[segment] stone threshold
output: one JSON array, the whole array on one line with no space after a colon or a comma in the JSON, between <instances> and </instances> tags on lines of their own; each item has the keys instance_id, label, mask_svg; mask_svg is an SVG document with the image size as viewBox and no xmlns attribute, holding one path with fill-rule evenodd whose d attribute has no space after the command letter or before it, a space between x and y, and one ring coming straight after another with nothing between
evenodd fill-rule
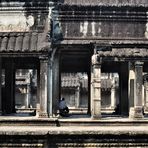
<instances>
[{"instance_id":1,"label":"stone threshold","mask_svg":"<svg viewBox=\"0 0 148 148\"><path fill-rule=\"evenodd\" d=\"M89 116L87 115L83 115L81 116L73 116L67 117L61 118L63 117L57 118L39 118L35 116L29 117L24 117L6 116L0 116L0 126L8 125L9 126L54 126L58 127L67 126L82 126L80 127L87 126L134 126L147 126L148 124L148 119L147 117L142 119L129 119L128 117L124 117L116 116L110 117L104 116L100 119L93 119Z\"/></svg>"}]
</instances>

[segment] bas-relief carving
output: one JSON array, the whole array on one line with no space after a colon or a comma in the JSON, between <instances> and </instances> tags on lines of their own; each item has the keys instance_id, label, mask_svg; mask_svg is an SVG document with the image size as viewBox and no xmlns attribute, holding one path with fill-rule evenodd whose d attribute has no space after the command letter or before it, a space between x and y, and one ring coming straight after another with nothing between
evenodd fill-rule
<instances>
[{"instance_id":1,"label":"bas-relief carving","mask_svg":"<svg viewBox=\"0 0 148 148\"><path fill-rule=\"evenodd\" d=\"M3 15L5 14L0 14L0 32L21 32L28 31L30 30L30 26L31 28L34 24L34 17L31 15L30 14L27 18L23 13L21 14L9 14L5 15L7 14Z\"/></svg>"}]
</instances>

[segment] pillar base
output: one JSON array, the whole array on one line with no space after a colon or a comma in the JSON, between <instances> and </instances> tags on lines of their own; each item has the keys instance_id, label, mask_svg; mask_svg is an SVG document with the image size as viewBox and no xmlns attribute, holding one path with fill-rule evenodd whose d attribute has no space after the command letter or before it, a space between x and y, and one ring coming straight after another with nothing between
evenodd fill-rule
<instances>
[{"instance_id":1,"label":"pillar base","mask_svg":"<svg viewBox=\"0 0 148 148\"><path fill-rule=\"evenodd\" d=\"M101 117L101 113L100 115L92 115L91 119L92 117L92 120L101 119L102 115Z\"/></svg>"},{"instance_id":2,"label":"pillar base","mask_svg":"<svg viewBox=\"0 0 148 148\"><path fill-rule=\"evenodd\" d=\"M115 110L116 106L110 106L109 108L113 110Z\"/></svg>"},{"instance_id":3,"label":"pillar base","mask_svg":"<svg viewBox=\"0 0 148 148\"><path fill-rule=\"evenodd\" d=\"M46 113L44 113L40 112L39 114L39 118L48 118L48 114Z\"/></svg>"},{"instance_id":4,"label":"pillar base","mask_svg":"<svg viewBox=\"0 0 148 148\"><path fill-rule=\"evenodd\" d=\"M129 117L131 119L141 119L145 116L143 116L143 112L142 107L134 107L136 108L132 107L130 108Z\"/></svg>"}]
</instances>

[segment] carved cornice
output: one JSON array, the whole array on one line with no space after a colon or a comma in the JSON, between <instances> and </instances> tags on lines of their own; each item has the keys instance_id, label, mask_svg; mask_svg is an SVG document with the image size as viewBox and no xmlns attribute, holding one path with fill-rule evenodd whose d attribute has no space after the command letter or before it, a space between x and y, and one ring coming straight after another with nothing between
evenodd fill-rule
<instances>
[{"instance_id":1,"label":"carved cornice","mask_svg":"<svg viewBox=\"0 0 148 148\"><path fill-rule=\"evenodd\" d=\"M33 1L26 2L25 0L24 1L10 2L1 2L0 5L0 11L15 11L13 10L18 11L26 11L31 10L35 11L35 10L37 11L38 10L46 11L50 8L48 7L52 7L54 4L54 3L50 1L51 2L47 1L40 1L42 0L38 1L40 0L35 1L31 2Z\"/></svg>"},{"instance_id":2,"label":"carved cornice","mask_svg":"<svg viewBox=\"0 0 148 148\"><path fill-rule=\"evenodd\" d=\"M112 48L112 50L110 51L97 51L97 55L99 56L106 57L148 57L148 49L144 48L143 49L141 48L118 48L120 49L116 48Z\"/></svg>"},{"instance_id":3,"label":"carved cornice","mask_svg":"<svg viewBox=\"0 0 148 148\"><path fill-rule=\"evenodd\" d=\"M107 20L119 22L122 21L136 21L138 22L145 21L146 23L147 19L146 11L143 10L143 12L134 11L132 12L128 12L128 10L122 10L122 12L118 10L111 10L107 12L103 10L98 8L96 11L93 9L83 11L79 10L72 10L74 11L67 10L67 12L65 7L64 10L61 11L60 9L59 13L59 20L64 21L84 21L88 20L93 21L105 21Z\"/></svg>"},{"instance_id":4,"label":"carved cornice","mask_svg":"<svg viewBox=\"0 0 148 148\"><path fill-rule=\"evenodd\" d=\"M91 143L57 143L57 146L60 147L83 147L90 148L91 146L91 148L95 147L93 148L98 147L143 147L144 145L144 147L148 146L148 144L146 143L125 143L127 142L123 143L93 143L89 142Z\"/></svg>"},{"instance_id":5,"label":"carved cornice","mask_svg":"<svg viewBox=\"0 0 148 148\"><path fill-rule=\"evenodd\" d=\"M135 47L139 46L144 47L142 46L146 47L145 46L147 47L148 41L146 38L119 38L107 37L109 38L105 37L84 37L86 38L82 37L84 38L80 37L71 37L67 38L63 38L63 41L60 42L60 44L68 46L67 45L67 44L72 45L76 45L76 44L80 45L91 44L104 44L118 46L120 45L122 48L122 46L126 47L133 46L131 47L135 46L133 47L137 46Z\"/></svg>"},{"instance_id":6,"label":"carved cornice","mask_svg":"<svg viewBox=\"0 0 148 148\"><path fill-rule=\"evenodd\" d=\"M62 4L70 6L74 5L72 6L104 6L119 7L124 7L122 6L126 7L124 6L128 7L126 6L135 7L147 7L148 5L147 0L127 0L129 1L122 0L124 1L118 0L64 0L64 2L60 0L59 1L59 3Z\"/></svg>"},{"instance_id":7,"label":"carved cornice","mask_svg":"<svg viewBox=\"0 0 148 148\"><path fill-rule=\"evenodd\" d=\"M126 143L127 142L123 143L118 143L120 142L116 143L93 143L89 142L91 143L57 143L56 145L59 147L84 147L88 148L86 147L90 148L90 147L92 148L95 147L93 148L98 147L136 147L134 146L139 147L148 146L148 144L146 143L128 143L130 142ZM52 146L52 143L51 144ZM54 147L54 144L53 145Z\"/></svg>"},{"instance_id":8,"label":"carved cornice","mask_svg":"<svg viewBox=\"0 0 148 148\"><path fill-rule=\"evenodd\" d=\"M145 21L147 18L147 8L139 7L142 6L148 6L148 4L146 1L143 5L141 4L140 6L140 4L141 0L137 0L140 2L136 4L136 3L132 1L131 3L129 2L123 2L116 0L116 2L105 0L100 0L96 1L92 0L70 0L72 1L66 0L63 5L59 5L59 18L63 20L69 20L67 21L78 20L93 20L107 20L126 21L132 20L137 21ZM91 7L86 7L86 6L90 6ZM133 7L132 9L129 7ZM137 10L137 6L139 8ZM89 5L86 4L89 3ZM97 2L100 1L102 2ZM122 7L125 6L127 7Z\"/></svg>"}]
</instances>

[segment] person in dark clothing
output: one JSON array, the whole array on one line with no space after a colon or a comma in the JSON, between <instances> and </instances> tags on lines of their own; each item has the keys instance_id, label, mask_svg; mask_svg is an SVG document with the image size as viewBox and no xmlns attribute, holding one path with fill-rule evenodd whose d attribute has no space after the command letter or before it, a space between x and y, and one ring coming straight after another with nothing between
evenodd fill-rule
<instances>
[{"instance_id":1,"label":"person in dark clothing","mask_svg":"<svg viewBox=\"0 0 148 148\"><path fill-rule=\"evenodd\" d=\"M64 117L69 116L68 113L69 113L69 109L66 104L65 99L66 98L61 98L61 99L59 103L59 107L60 115Z\"/></svg>"}]
</instances>

